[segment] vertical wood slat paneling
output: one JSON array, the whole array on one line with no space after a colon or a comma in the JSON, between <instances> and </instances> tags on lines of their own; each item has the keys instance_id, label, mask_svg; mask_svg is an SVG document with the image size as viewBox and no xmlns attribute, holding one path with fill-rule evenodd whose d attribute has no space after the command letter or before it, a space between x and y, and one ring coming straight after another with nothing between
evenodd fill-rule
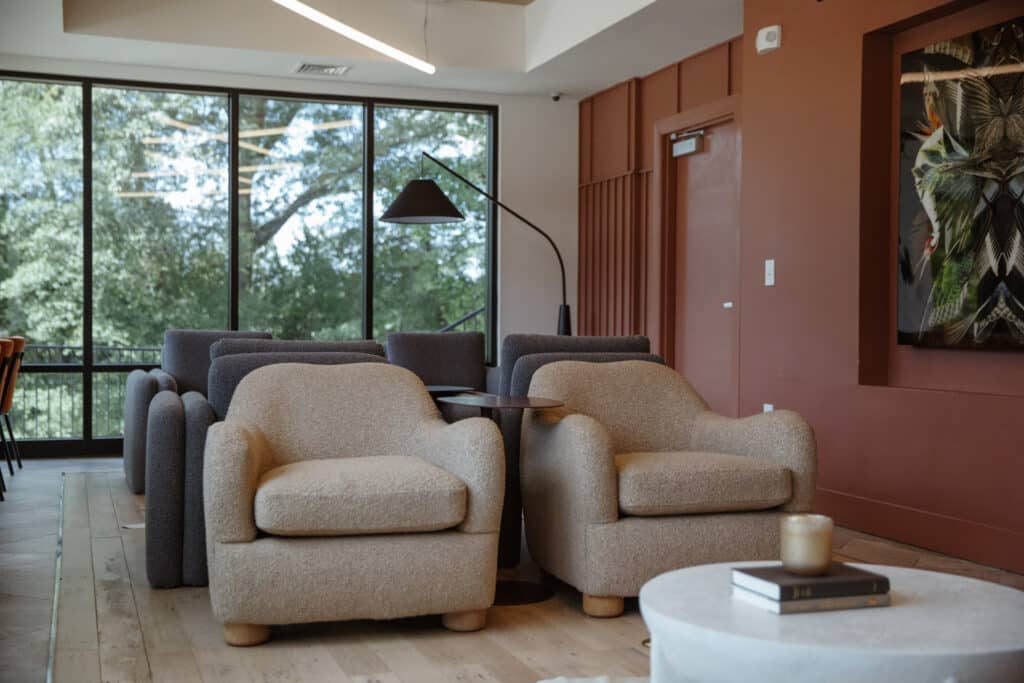
<instances>
[{"instance_id":1,"label":"vertical wood slat paneling","mask_svg":"<svg viewBox=\"0 0 1024 683\"><path fill-rule=\"evenodd\" d=\"M651 199L653 175L650 166L655 121L677 113L679 109L741 91L739 64L741 56L741 37L641 78L625 81L580 102L580 165L577 326L580 335L639 334L647 333L647 287L648 259L660 256L647 253L647 239L652 227Z\"/></svg>"},{"instance_id":2,"label":"vertical wood slat paneling","mask_svg":"<svg viewBox=\"0 0 1024 683\"><path fill-rule=\"evenodd\" d=\"M651 217L650 209L652 172L646 171L640 173L637 182L638 189L637 196L638 211L636 244L636 254L634 258L636 266L634 306L635 318L631 333L640 334L645 332L647 328L647 290L645 284L647 280L647 254L648 234L651 229L650 223Z\"/></svg>"},{"instance_id":3,"label":"vertical wood slat paneling","mask_svg":"<svg viewBox=\"0 0 1024 683\"><path fill-rule=\"evenodd\" d=\"M590 189L590 185L584 185L579 188L578 197L578 207L580 226L578 233L578 254L577 323L577 330L579 334L589 334L589 324L586 312L590 310L589 265L586 256L590 250L589 240L590 232L584 227L590 225L590 219L588 195Z\"/></svg>"},{"instance_id":4,"label":"vertical wood slat paneling","mask_svg":"<svg viewBox=\"0 0 1024 683\"><path fill-rule=\"evenodd\" d=\"M579 145L579 183L588 184L593 179L592 160L592 137L593 107L590 100L583 100L580 104Z\"/></svg>"},{"instance_id":5,"label":"vertical wood slat paneling","mask_svg":"<svg viewBox=\"0 0 1024 683\"><path fill-rule=\"evenodd\" d=\"M605 219L608 213L605 203L607 196L604 182L600 182L595 185L597 193L597 201L595 205L597 212L597 218L594 222L594 233L592 237L594 241L594 277L597 281L594 286L594 294L597 298L595 313L595 321L599 331L604 332L604 277L602 273L604 268L604 231Z\"/></svg>"}]
</instances>

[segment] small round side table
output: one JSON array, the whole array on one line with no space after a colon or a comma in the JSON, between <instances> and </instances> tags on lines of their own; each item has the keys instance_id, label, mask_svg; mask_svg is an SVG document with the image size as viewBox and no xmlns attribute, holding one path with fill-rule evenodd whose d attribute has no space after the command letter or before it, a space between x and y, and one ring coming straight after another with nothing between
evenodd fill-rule
<instances>
[{"instance_id":1,"label":"small round side table","mask_svg":"<svg viewBox=\"0 0 1024 683\"><path fill-rule=\"evenodd\" d=\"M508 409L541 409L561 407L564 403L558 400L539 397L513 397L482 393L474 393L451 396L439 396L436 400L443 403L479 408L481 415L494 421L500 429L500 411ZM500 579L497 583L495 601L495 605L512 605L529 604L549 599L553 594L550 588L542 584L525 581ZM519 543L520 524L507 526L503 524L500 535L505 541L499 541L500 547L510 542ZM508 510L509 501L506 495L502 519L515 519L522 514L522 509ZM507 482L506 489L511 485L519 486L519 482ZM515 535L515 540L511 539L510 534Z\"/></svg>"},{"instance_id":2,"label":"small round side table","mask_svg":"<svg viewBox=\"0 0 1024 683\"><path fill-rule=\"evenodd\" d=\"M474 391L474 387L457 385L426 385L427 390L432 398L437 399L444 397L451 396Z\"/></svg>"}]
</instances>

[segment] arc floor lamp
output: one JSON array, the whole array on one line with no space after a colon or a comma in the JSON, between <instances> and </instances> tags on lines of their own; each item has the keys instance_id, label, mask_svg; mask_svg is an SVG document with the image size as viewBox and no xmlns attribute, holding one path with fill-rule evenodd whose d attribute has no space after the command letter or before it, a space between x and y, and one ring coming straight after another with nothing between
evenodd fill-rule
<instances>
[{"instance_id":1,"label":"arc floor lamp","mask_svg":"<svg viewBox=\"0 0 1024 683\"><path fill-rule=\"evenodd\" d=\"M421 178L410 181L381 217L381 222L404 224L436 224L458 222L464 220L464 216L432 179ZM422 155L474 190L511 214L545 238L554 250L560 268L561 278L562 303L559 308L557 329L558 335L572 335L570 309L567 303L566 276L563 258L555 242L545 231L454 170L430 154L424 151Z\"/></svg>"}]
</instances>

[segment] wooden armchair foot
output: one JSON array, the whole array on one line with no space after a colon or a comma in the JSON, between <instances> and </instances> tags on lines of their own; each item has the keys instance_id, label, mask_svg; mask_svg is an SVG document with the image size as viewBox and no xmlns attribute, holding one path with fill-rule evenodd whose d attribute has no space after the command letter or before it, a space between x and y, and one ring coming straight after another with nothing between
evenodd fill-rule
<instances>
[{"instance_id":1,"label":"wooden armchair foot","mask_svg":"<svg viewBox=\"0 0 1024 683\"><path fill-rule=\"evenodd\" d=\"M269 639L269 626L263 625L228 623L223 625L224 639L227 644L234 646L252 646L259 645L265 642Z\"/></svg>"},{"instance_id":2,"label":"wooden armchair foot","mask_svg":"<svg viewBox=\"0 0 1024 683\"><path fill-rule=\"evenodd\" d=\"M457 612L443 614L442 621L444 627L451 631L464 632L478 631L484 628L486 620L486 609Z\"/></svg>"},{"instance_id":3,"label":"wooden armchair foot","mask_svg":"<svg viewBox=\"0 0 1024 683\"><path fill-rule=\"evenodd\" d=\"M611 618L620 616L624 610L624 600L622 597L606 596L596 596L585 594L583 596L583 610L588 616L600 618Z\"/></svg>"}]
</instances>

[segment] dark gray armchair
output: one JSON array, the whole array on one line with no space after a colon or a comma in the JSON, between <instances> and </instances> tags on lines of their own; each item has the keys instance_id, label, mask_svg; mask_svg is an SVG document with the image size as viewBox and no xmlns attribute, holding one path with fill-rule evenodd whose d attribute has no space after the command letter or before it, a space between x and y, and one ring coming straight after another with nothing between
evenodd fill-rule
<instances>
[{"instance_id":1,"label":"dark gray armchair","mask_svg":"<svg viewBox=\"0 0 1024 683\"><path fill-rule=\"evenodd\" d=\"M210 346L223 338L270 339L271 333L265 332L218 330L166 330L163 343L161 367L150 371L136 370L129 374L126 385L124 418L123 465L128 486L133 493L140 494L145 491L147 424L151 402L159 392L166 391L182 394L193 391L206 395L207 375L210 365Z\"/></svg>"},{"instance_id":2,"label":"dark gray armchair","mask_svg":"<svg viewBox=\"0 0 1024 683\"><path fill-rule=\"evenodd\" d=\"M485 338L482 332L410 332L390 333L387 338L386 352L389 362L414 372L427 385L440 385L463 386L482 391L486 388ZM479 415L479 411L473 408L443 404L439 404L442 415L449 422Z\"/></svg>"},{"instance_id":3,"label":"dark gray armchair","mask_svg":"<svg viewBox=\"0 0 1024 683\"><path fill-rule=\"evenodd\" d=\"M608 362L624 360L650 360L661 363L663 359L650 353L650 340L644 336L570 336L527 334L510 334L505 337L501 348L499 394L506 396L526 396L534 372L544 364L564 360L581 360L595 362ZM518 566L520 559L520 544L522 533L522 513L519 458L522 410L505 410L500 413L506 461L506 487L499 544L499 566L505 568Z\"/></svg>"},{"instance_id":4,"label":"dark gray armchair","mask_svg":"<svg viewBox=\"0 0 1024 683\"><path fill-rule=\"evenodd\" d=\"M207 430L213 423L224 419L235 389L241 380L254 369L276 363L339 364L373 362L385 362L382 347L372 342L367 347L366 342L304 343L296 342L283 345L276 340L261 347L275 350L261 352L218 355L211 362L208 375L208 397L195 391L180 395L170 391L162 391L155 397L149 414L147 454L149 475L147 479L145 506L146 530L146 568L148 581L155 588L168 588L182 585L201 586L208 582L202 483L203 479L203 459ZM348 348L366 349L372 353L347 351ZM302 348L317 348L313 352Z\"/></svg>"},{"instance_id":5,"label":"dark gray armchair","mask_svg":"<svg viewBox=\"0 0 1024 683\"><path fill-rule=\"evenodd\" d=\"M387 355L389 362L412 371L427 385L445 385L468 386L480 391L485 388L486 376L484 335L480 332L402 332L389 334L387 338Z\"/></svg>"}]
</instances>

